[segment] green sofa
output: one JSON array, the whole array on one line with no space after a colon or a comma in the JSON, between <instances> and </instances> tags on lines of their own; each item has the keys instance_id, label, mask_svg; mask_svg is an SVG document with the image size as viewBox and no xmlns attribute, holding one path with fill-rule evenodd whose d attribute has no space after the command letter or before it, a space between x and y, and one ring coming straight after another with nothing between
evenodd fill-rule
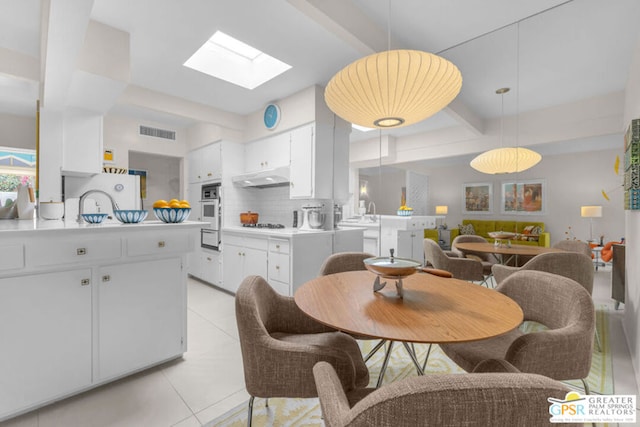
<instances>
[{"instance_id":1,"label":"green sofa","mask_svg":"<svg viewBox=\"0 0 640 427\"><path fill-rule=\"evenodd\" d=\"M544 222L512 221L486 220L475 220L463 219L462 226L472 224L476 234L485 238L490 242L495 241L487 233L495 231L515 232L520 234L520 238L511 241L515 244L519 244L546 247L550 247L550 234L544 231ZM538 236L530 236L523 234L524 230L529 226L540 227L542 231ZM424 229L424 237L437 241L438 239L438 229ZM460 228L454 228L450 230L450 238L452 243L454 238L460 234Z\"/></svg>"}]
</instances>

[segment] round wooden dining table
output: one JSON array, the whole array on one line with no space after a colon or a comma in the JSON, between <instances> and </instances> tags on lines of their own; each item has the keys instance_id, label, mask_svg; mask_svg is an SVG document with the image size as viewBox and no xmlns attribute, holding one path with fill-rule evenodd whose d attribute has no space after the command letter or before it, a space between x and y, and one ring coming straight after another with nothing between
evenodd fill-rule
<instances>
[{"instance_id":1,"label":"round wooden dining table","mask_svg":"<svg viewBox=\"0 0 640 427\"><path fill-rule=\"evenodd\" d=\"M352 271L317 277L303 284L295 293L294 299L299 308L308 315L319 322L345 332L389 340L419 343L446 343L474 341L498 336L519 326L523 320L523 312L516 302L499 292L468 282L452 278L444 278L429 274L417 273L403 279L404 297L399 298L392 282L381 291L373 292L373 285L376 275L367 271Z\"/></svg>"},{"instance_id":2,"label":"round wooden dining table","mask_svg":"<svg viewBox=\"0 0 640 427\"><path fill-rule=\"evenodd\" d=\"M449 343L475 341L497 336L517 328L523 322L523 312L516 302L499 292L465 281L422 273L417 273L403 279L403 297L398 296L392 279L381 279L390 282L381 291L373 292L373 285L376 275L368 271L352 271L317 277L305 283L295 292L294 299L299 308L316 321L347 333L391 341L402 341L419 373L423 371L407 343ZM380 385L387 364L390 351L388 351L379 380Z\"/></svg>"},{"instance_id":3,"label":"round wooden dining table","mask_svg":"<svg viewBox=\"0 0 640 427\"><path fill-rule=\"evenodd\" d=\"M532 257L543 253L556 252L567 252L561 249L528 245L520 245L516 244L504 245L505 244L496 245L492 243L476 242L463 242L461 243L456 243L454 248L466 252L487 253L494 254L500 263L505 264L514 257L523 256Z\"/></svg>"}]
</instances>

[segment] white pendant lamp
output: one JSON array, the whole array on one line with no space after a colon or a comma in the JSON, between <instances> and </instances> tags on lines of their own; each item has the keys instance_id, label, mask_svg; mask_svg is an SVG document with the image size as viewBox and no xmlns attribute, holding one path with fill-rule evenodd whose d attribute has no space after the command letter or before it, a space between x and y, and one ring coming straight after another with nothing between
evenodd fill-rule
<instances>
[{"instance_id":1,"label":"white pendant lamp","mask_svg":"<svg viewBox=\"0 0 640 427\"><path fill-rule=\"evenodd\" d=\"M459 94L462 84L462 75L453 63L439 56L425 52L413 50L390 50L362 58L352 63L337 73L330 81L325 90L325 100L329 108L338 116L352 123L371 128L383 128L407 126L421 121L433 115L448 105Z\"/></svg>"},{"instance_id":2,"label":"white pendant lamp","mask_svg":"<svg viewBox=\"0 0 640 427\"><path fill-rule=\"evenodd\" d=\"M529 169L538 163L541 159L541 155L533 150L521 147L502 147L495 149L484 152L477 156L470 162L470 166L480 172L488 174L503 174L520 172ZM499 88L495 93L501 95L501 128L500 132L501 146L503 141L504 96L505 93L509 92L510 88Z\"/></svg>"}]
</instances>

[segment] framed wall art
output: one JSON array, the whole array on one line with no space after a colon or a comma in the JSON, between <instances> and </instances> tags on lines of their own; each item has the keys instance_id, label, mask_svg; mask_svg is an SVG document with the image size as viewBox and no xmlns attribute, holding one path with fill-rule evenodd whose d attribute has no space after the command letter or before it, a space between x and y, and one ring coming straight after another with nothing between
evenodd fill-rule
<instances>
[{"instance_id":1,"label":"framed wall art","mask_svg":"<svg viewBox=\"0 0 640 427\"><path fill-rule=\"evenodd\" d=\"M501 213L506 214L540 215L545 213L546 209L546 185L544 180L531 180L529 181L519 181L503 182L502 185Z\"/></svg>"},{"instance_id":2,"label":"framed wall art","mask_svg":"<svg viewBox=\"0 0 640 427\"><path fill-rule=\"evenodd\" d=\"M476 214L492 214L492 183L465 183L463 186L463 197L462 202L463 210L463 214L467 214L471 213Z\"/></svg>"}]
</instances>

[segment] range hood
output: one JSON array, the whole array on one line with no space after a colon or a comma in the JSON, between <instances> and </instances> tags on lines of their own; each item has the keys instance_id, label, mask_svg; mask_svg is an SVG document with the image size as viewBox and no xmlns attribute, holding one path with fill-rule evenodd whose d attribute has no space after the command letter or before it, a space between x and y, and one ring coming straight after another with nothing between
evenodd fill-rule
<instances>
[{"instance_id":1,"label":"range hood","mask_svg":"<svg viewBox=\"0 0 640 427\"><path fill-rule=\"evenodd\" d=\"M256 187L260 188L287 185L289 182L289 176L290 172L288 166L281 167L233 176L232 180L234 184L243 187Z\"/></svg>"}]
</instances>

